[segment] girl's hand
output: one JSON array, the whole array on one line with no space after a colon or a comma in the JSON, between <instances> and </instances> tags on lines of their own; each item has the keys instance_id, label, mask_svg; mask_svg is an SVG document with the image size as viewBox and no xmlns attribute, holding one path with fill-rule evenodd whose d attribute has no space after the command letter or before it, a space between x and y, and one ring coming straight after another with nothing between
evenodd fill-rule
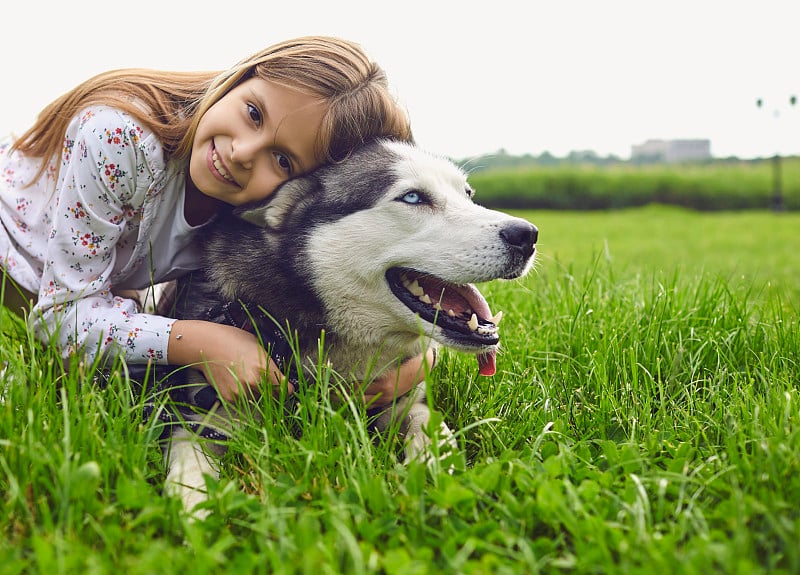
<instances>
[{"instance_id":1,"label":"girl's hand","mask_svg":"<svg viewBox=\"0 0 800 575\"><path fill-rule=\"evenodd\" d=\"M199 369L203 372L207 380L215 386L223 400L232 401L242 395L250 399L258 397L262 378L266 373L276 395L280 392L283 375L254 335L238 328L215 323L196 320L177 320L172 326L168 350L168 357L171 364L190 365ZM294 392L293 386L289 383L287 391L290 394Z\"/></svg>"},{"instance_id":2,"label":"girl's hand","mask_svg":"<svg viewBox=\"0 0 800 575\"><path fill-rule=\"evenodd\" d=\"M435 366L436 355L433 349L428 349L425 354L417 356L406 361L397 369L388 371L377 379L364 390L364 399L366 406L383 407L389 405L397 398L405 394L426 378L426 374Z\"/></svg>"}]
</instances>

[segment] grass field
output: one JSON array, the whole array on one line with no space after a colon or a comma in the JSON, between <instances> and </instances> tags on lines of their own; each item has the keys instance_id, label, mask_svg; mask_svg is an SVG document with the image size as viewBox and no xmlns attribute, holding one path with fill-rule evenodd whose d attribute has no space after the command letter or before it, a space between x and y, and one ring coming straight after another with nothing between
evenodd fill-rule
<instances>
[{"instance_id":1,"label":"grass field","mask_svg":"<svg viewBox=\"0 0 800 575\"><path fill-rule=\"evenodd\" d=\"M800 216L794 213L777 213L766 211L699 212L663 206L651 206L629 210L591 211L578 213L554 211L521 213L537 223L542 231L540 239L541 270L569 266L576 275L593 265L593 261L598 258L603 261L603 267L617 277L656 275L665 278L677 273L683 280L703 276L717 277L733 285L784 292L791 299L800 300L800 256L798 249Z\"/></svg>"},{"instance_id":2,"label":"grass field","mask_svg":"<svg viewBox=\"0 0 800 575\"><path fill-rule=\"evenodd\" d=\"M0 423L0 573L380 573L384 574L447 573L800 573L800 323L798 319L800 260L797 243L800 215L751 212L700 214L659 207L607 213L524 212L540 229L541 261L526 280L482 286L494 309L505 311L497 376L481 379L474 359L447 352L429 379L434 404L457 432L462 453L451 460L457 471L398 463L396 439L369 439L358 405L331 405L326 392L338 382L334 376L300 395L297 407L288 414L268 401L258 406L264 421L235 434L218 483L210 483L212 516L196 525L181 517L178 504L160 496L164 473L152 426L141 422L140 405L120 378L103 390L87 384L91 366L78 366L66 375L9 315L2 315Z\"/></svg>"}]
</instances>

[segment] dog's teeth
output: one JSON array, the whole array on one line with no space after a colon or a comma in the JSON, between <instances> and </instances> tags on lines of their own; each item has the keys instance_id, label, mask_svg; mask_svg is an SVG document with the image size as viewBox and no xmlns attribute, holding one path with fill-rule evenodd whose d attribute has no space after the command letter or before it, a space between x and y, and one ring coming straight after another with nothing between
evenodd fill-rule
<instances>
[{"instance_id":1,"label":"dog's teeth","mask_svg":"<svg viewBox=\"0 0 800 575\"><path fill-rule=\"evenodd\" d=\"M496 326L479 326L477 330L476 330L478 334L484 335L488 335L497 333L497 329Z\"/></svg>"},{"instance_id":2,"label":"dog's teeth","mask_svg":"<svg viewBox=\"0 0 800 575\"><path fill-rule=\"evenodd\" d=\"M434 309L435 309L438 311L442 310L441 303L437 301L433 305Z\"/></svg>"},{"instance_id":3,"label":"dog's teeth","mask_svg":"<svg viewBox=\"0 0 800 575\"><path fill-rule=\"evenodd\" d=\"M498 326L503 317L503 313L502 311L499 311L489 320L494 324Z\"/></svg>"},{"instance_id":4,"label":"dog's teeth","mask_svg":"<svg viewBox=\"0 0 800 575\"><path fill-rule=\"evenodd\" d=\"M456 315L456 314L452 309L448 309L447 312L448 316L451 317L455 317Z\"/></svg>"},{"instance_id":5,"label":"dog's teeth","mask_svg":"<svg viewBox=\"0 0 800 575\"><path fill-rule=\"evenodd\" d=\"M467 324L471 331L476 331L478 327L478 320L477 316L474 312Z\"/></svg>"},{"instance_id":6,"label":"dog's teeth","mask_svg":"<svg viewBox=\"0 0 800 575\"><path fill-rule=\"evenodd\" d=\"M432 302L431 298L426 294L423 293L418 299L423 303L430 305Z\"/></svg>"},{"instance_id":7,"label":"dog's teeth","mask_svg":"<svg viewBox=\"0 0 800 575\"><path fill-rule=\"evenodd\" d=\"M424 290L418 283L415 279L407 288L414 296L419 297L424 295Z\"/></svg>"}]
</instances>

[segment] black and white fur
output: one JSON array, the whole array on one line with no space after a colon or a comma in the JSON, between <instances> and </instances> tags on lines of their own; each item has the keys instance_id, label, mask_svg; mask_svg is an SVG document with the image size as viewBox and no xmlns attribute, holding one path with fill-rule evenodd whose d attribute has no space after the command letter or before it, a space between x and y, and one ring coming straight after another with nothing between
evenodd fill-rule
<instances>
[{"instance_id":1,"label":"black and white fur","mask_svg":"<svg viewBox=\"0 0 800 575\"><path fill-rule=\"evenodd\" d=\"M400 359L413 357L438 344L477 355L484 375L494 373L494 356L499 340L496 324L482 295L470 284L524 276L533 264L538 231L530 222L476 205L464 172L451 162L404 143L383 141L365 146L340 163L322 167L312 173L286 182L267 201L238 208L212 226L204 240L205 276L200 282L193 278L190 293L179 305L179 317L206 319L208 311L223 302L242 301L268 311L280 325L289 324L297 336L303 363L315 374L320 331L325 329L325 347L330 364L337 372L358 381L368 372L374 377ZM205 474L217 476L217 468L198 437L186 429L175 428L167 454L167 491L181 497L188 511L204 499ZM406 437L406 458L424 457L431 440L424 430L429 418L424 381L376 419L378 429L388 428L394 413L406 415L400 426ZM230 424L223 410L204 422L223 429ZM443 424L439 437L452 442L450 430ZM193 389L208 388L204 382Z\"/></svg>"}]
</instances>

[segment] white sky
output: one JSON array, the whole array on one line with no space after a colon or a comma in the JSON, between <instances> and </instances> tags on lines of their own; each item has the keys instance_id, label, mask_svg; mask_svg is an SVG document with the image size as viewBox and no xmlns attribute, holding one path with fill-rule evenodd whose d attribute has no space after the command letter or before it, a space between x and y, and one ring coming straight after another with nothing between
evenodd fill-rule
<instances>
[{"instance_id":1,"label":"white sky","mask_svg":"<svg viewBox=\"0 0 800 575\"><path fill-rule=\"evenodd\" d=\"M119 3L102 0L73 0L69 2L14 2L14 15L5 9L0 25L0 42L3 80L0 134L23 131L46 103L79 82L103 70L122 67L147 67L165 69L224 69L250 53L287 38L311 34L337 35L357 41L386 69L394 91L408 110L419 145L457 159L504 149L514 154L550 152L561 157L573 149L629 157L631 145L652 138L708 138L715 156L756 157L782 153L800 154L800 104L789 107L789 95L800 95L800 1L796 0L526 0L394 0L306 0L277 2L248 0L139 0ZM763 97L766 106L759 110L754 102Z\"/></svg>"}]
</instances>

